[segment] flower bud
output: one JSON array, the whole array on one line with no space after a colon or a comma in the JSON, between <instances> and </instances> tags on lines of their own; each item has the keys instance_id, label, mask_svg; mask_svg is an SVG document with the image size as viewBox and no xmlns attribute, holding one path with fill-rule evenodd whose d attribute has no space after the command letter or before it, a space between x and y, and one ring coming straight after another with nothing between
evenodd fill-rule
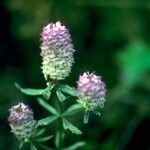
<instances>
[{"instance_id":1,"label":"flower bud","mask_svg":"<svg viewBox=\"0 0 150 150\"><path fill-rule=\"evenodd\" d=\"M79 81L77 81L77 92L79 100L79 101L86 109L86 111L93 111L101 107L102 108L104 104L105 100L105 91L106 93L105 84L102 80L101 82L101 76L97 76L93 73L90 73L88 72L81 75L80 74Z\"/></svg>"},{"instance_id":2,"label":"flower bud","mask_svg":"<svg viewBox=\"0 0 150 150\"><path fill-rule=\"evenodd\" d=\"M59 22L54 23L56 24L50 23L44 27L42 32L41 35L41 54L43 62L42 63L42 68L45 79L47 80L48 78L56 80L61 80L66 78L69 74L71 70L72 65L74 61L73 54L75 50L74 49L72 43L71 36L68 29L64 26Z\"/></svg>"},{"instance_id":3,"label":"flower bud","mask_svg":"<svg viewBox=\"0 0 150 150\"><path fill-rule=\"evenodd\" d=\"M13 106L13 107L9 109L10 113L9 118L8 117L9 124L11 128L11 132L15 134L18 139L21 140L30 139L28 138L32 137L33 131L36 124L36 120L35 122L33 115L33 111L27 106L22 103L17 104L19 105Z\"/></svg>"}]
</instances>

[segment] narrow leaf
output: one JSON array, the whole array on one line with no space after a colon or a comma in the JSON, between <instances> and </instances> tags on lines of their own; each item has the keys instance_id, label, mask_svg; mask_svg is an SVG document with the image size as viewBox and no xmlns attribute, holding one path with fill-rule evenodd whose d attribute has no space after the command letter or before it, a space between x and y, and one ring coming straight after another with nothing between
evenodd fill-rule
<instances>
[{"instance_id":1,"label":"narrow leaf","mask_svg":"<svg viewBox=\"0 0 150 150\"><path fill-rule=\"evenodd\" d=\"M57 119L59 117L57 116L51 116L46 118L45 118L38 121L38 126L47 125L51 123Z\"/></svg>"},{"instance_id":2,"label":"narrow leaf","mask_svg":"<svg viewBox=\"0 0 150 150\"><path fill-rule=\"evenodd\" d=\"M43 137L35 140L39 142L44 142L49 140L54 137L53 136L53 135L45 137Z\"/></svg>"},{"instance_id":3,"label":"narrow leaf","mask_svg":"<svg viewBox=\"0 0 150 150\"><path fill-rule=\"evenodd\" d=\"M65 119L63 119L63 126L65 130L69 129L72 133L77 134L82 134L82 132L76 127L69 122Z\"/></svg>"},{"instance_id":4,"label":"narrow leaf","mask_svg":"<svg viewBox=\"0 0 150 150\"><path fill-rule=\"evenodd\" d=\"M73 145L63 149L64 150L75 150L85 145L85 142L81 141L79 142L78 142L74 144Z\"/></svg>"},{"instance_id":5,"label":"narrow leaf","mask_svg":"<svg viewBox=\"0 0 150 150\"><path fill-rule=\"evenodd\" d=\"M27 95L35 96L38 95L42 95L45 90L46 89L37 89L25 88L21 88L21 86L19 84L15 83L15 86L23 93Z\"/></svg>"},{"instance_id":6,"label":"narrow leaf","mask_svg":"<svg viewBox=\"0 0 150 150\"><path fill-rule=\"evenodd\" d=\"M51 92L52 91L47 91L47 90L43 92L43 95L44 99L48 100L49 98L50 100Z\"/></svg>"},{"instance_id":7,"label":"narrow leaf","mask_svg":"<svg viewBox=\"0 0 150 150\"><path fill-rule=\"evenodd\" d=\"M21 141L19 145L19 149L22 149L24 145L24 141Z\"/></svg>"},{"instance_id":8,"label":"narrow leaf","mask_svg":"<svg viewBox=\"0 0 150 150\"><path fill-rule=\"evenodd\" d=\"M35 145L31 142L30 145L30 149L33 150L38 150Z\"/></svg>"},{"instance_id":9,"label":"narrow leaf","mask_svg":"<svg viewBox=\"0 0 150 150\"><path fill-rule=\"evenodd\" d=\"M36 144L44 150L55 150L51 148L44 145L40 143L38 143Z\"/></svg>"},{"instance_id":10,"label":"narrow leaf","mask_svg":"<svg viewBox=\"0 0 150 150\"><path fill-rule=\"evenodd\" d=\"M56 111L56 109L51 106L46 102L42 99L40 98L36 99L38 100L39 104L45 108L46 109L53 114L58 115L60 114Z\"/></svg>"},{"instance_id":11,"label":"narrow leaf","mask_svg":"<svg viewBox=\"0 0 150 150\"><path fill-rule=\"evenodd\" d=\"M77 93L75 88L73 87L71 87L67 85L62 85L58 88L65 93L66 93L73 96L77 96Z\"/></svg>"},{"instance_id":12,"label":"narrow leaf","mask_svg":"<svg viewBox=\"0 0 150 150\"><path fill-rule=\"evenodd\" d=\"M41 129L37 131L36 130L35 137L37 137L41 135L45 132L45 129Z\"/></svg>"},{"instance_id":13,"label":"narrow leaf","mask_svg":"<svg viewBox=\"0 0 150 150\"><path fill-rule=\"evenodd\" d=\"M100 116L101 116L101 113L95 110L96 111L93 111L94 114Z\"/></svg>"},{"instance_id":14,"label":"narrow leaf","mask_svg":"<svg viewBox=\"0 0 150 150\"><path fill-rule=\"evenodd\" d=\"M86 112L84 115L84 123L87 124L89 120L89 112Z\"/></svg>"},{"instance_id":15,"label":"narrow leaf","mask_svg":"<svg viewBox=\"0 0 150 150\"><path fill-rule=\"evenodd\" d=\"M50 99L51 93L51 91L53 88L55 86L50 84L45 90L43 93L43 97L47 100Z\"/></svg>"},{"instance_id":16,"label":"narrow leaf","mask_svg":"<svg viewBox=\"0 0 150 150\"><path fill-rule=\"evenodd\" d=\"M66 100L66 99L65 95L59 90L56 91L57 96L61 103L62 102Z\"/></svg>"},{"instance_id":17,"label":"narrow leaf","mask_svg":"<svg viewBox=\"0 0 150 150\"><path fill-rule=\"evenodd\" d=\"M67 109L63 114L64 116L68 116L73 115L77 113L82 110L84 110L83 106L82 105L77 103L78 104L74 104Z\"/></svg>"}]
</instances>

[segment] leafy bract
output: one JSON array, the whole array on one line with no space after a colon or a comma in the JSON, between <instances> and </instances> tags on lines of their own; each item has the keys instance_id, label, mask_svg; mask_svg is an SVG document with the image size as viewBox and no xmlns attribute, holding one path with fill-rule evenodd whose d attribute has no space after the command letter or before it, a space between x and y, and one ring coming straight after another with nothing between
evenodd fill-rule
<instances>
[{"instance_id":1,"label":"leafy bract","mask_svg":"<svg viewBox=\"0 0 150 150\"><path fill-rule=\"evenodd\" d=\"M65 93L66 93L72 96L77 96L77 92L75 88L73 87L71 87L67 85L60 85L59 89Z\"/></svg>"},{"instance_id":2,"label":"leafy bract","mask_svg":"<svg viewBox=\"0 0 150 150\"><path fill-rule=\"evenodd\" d=\"M56 91L57 96L61 103L62 102L66 100L66 96L59 90Z\"/></svg>"},{"instance_id":3,"label":"leafy bract","mask_svg":"<svg viewBox=\"0 0 150 150\"><path fill-rule=\"evenodd\" d=\"M41 98L36 99L38 100L39 104L49 111L50 112L55 115L59 115L59 114L55 108L50 105Z\"/></svg>"},{"instance_id":4,"label":"leafy bract","mask_svg":"<svg viewBox=\"0 0 150 150\"><path fill-rule=\"evenodd\" d=\"M31 142L30 145L30 149L33 150L38 150L35 145Z\"/></svg>"},{"instance_id":5,"label":"leafy bract","mask_svg":"<svg viewBox=\"0 0 150 150\"><path fill-rule=\"evenodd\" d=\"M50 136L42 137L35 140L38 142L45 142L53 138L53 135L51 135Z\"/></svg>"},{"instance_id":6,"label":"leafy bract","mask_svg":"<svg viewBox=\"0 0 150 150\"><path fill-rule=\"evenodd\" d=\"M51 123L57 119L59 117L55 115L56 116L49 116L51 117L44 118L38 121L38 126L47 125Z\"/></svg>"},{"instance_id":7,"label":"leafy bract","mask_svg":"<svg viewBox=\"0 0 150 150\"><path fill-rule=\"evenodd\" d=\"M51 91L54 86L55 85L49 85L47 88L43 89L38 89L26 88L22 88L19 84L15 83L15 86L23 93L27 95L33 96L44 95L42 96L46 99L49 99L51 95Z\"/></svg>"},{"instance_id":8,"label":"leafy bract","mask_svg":"<svg viewBox=\"0 0 150 150\"><path fill-rule=\"evenodd\" d=\"M33 137L37 137L43 134L46 130L44 129L37 129L35 133L35 136Z\"/></svg>"},{"instance_id":9,"label":"leafy bract","mask_svg":"<svg viewBox=\"0 0 150 150\"><path fill-rule=\"evenodd\" d=\"M84 123L87 124L89 120L89 112L86 112L84 115Z\"/></svg>"},{"instance_id":10,"label":"leafy bract","mask_svg":"<svg viewBox=\"0 0 150 150\"><path fill-rule=\"evenodd\" d=\"M84 110L83 106L79 103L75 104L74 104L67 109L63 114L65 116L70 116L75 114L81 111L82 110Z\"/></svg>"},{"instance_id":11,"label":"leafy bract","mask_svg":"<svg viewBox=\"0 0 150 150\"><path fill-rule=\"evenodd\" d=\"M15 86L23 93L27 95L35 96L38 95L42 95L45 90L46 89L38 89L26 88L22 88L19 84L15 83Z\"/></svg>"},{"instance_id":12,"label":"leafy bract","mask_svg":"<svg viewBox=\"0 0 150 150\"><path fill-rule=\"evenodd\" d=\"M85 145L85 142L81 141L79 142L78 142L66 148L63 148L63 150L75 150Z\"/></svg>"},{"instance_id":13,"label":"leafy bract","mask_svg":"<svg viewBox=\"0 0 150 150\"><path fill-rule=\"evenodd\" d=\"M82 134L82 132L76 127L69 122L65 119L61 120L63 121L63 126L65 130L69 129L72 133L77 134Z\"/></svg>"},{"instance_id":14,"label":"leafy bract","mask_svg":"<svg viewBox=\"0 0 150 150\"><path fill-rule=\"evenodd\" d=\"M19 145L19 149L22 149L25 143L24 141L21 141Z\"/></svg>"}]
</instances>

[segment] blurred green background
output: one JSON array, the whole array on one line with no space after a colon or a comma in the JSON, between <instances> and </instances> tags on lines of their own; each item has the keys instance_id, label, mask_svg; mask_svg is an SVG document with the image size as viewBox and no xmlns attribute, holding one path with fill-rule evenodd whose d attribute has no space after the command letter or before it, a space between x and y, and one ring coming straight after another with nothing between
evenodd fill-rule
<instances>
[{"instance_id":1,"label":"blurred green background","mask_svg":"<svg viewBox=\"0 0 150 150\"><path fill-rule=\"evenodd\" d=\"M8 110L12 105L16 104L20 101L24 102L32 107L35 113L35 118L38 119L43 115L43 109L39 107L34 97L25 96L14 87L14 82L17 82L24 87L40 88L45 87L45 81L41 69L40 44L39 40L42 27L51 22L60 21L68 27L70 31L76 51L75 56L75 62L70 77L62 82L75 86L79 75L86 71L93 71L102 76L107 86L107 101L100 117L91 116L89 125L79 125L84 134L80 137L69 134L70 138L65 143L68 145L78 140L85 140L88 142L81 150L127 150L150 150L150 1L148 0L71 0L1 0L0 3L0 98L0 150L18 150L18 142L11 132L7 122ZM81 124L82 118L78 123Z\"/></svg>"}]
</instances>

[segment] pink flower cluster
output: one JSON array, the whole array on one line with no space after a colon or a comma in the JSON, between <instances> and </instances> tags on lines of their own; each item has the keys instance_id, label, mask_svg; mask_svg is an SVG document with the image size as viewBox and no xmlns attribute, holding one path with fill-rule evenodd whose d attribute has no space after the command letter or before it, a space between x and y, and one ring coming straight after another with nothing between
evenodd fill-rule
<instances>
[{"instance_id":1,"label":"pink flower cluster","mask_svg":"<svg viewBox=\"0 0 150 150\"><path fill-rule=\"evenodd\" d=\"M10 111L10 115L8 120L9 120L10 123L15 123L13 124L17 123L15 124L21 123L19 124L24 123L25 120L29 119L29 120L33 119L33 113L31 109L28 109L30 108L22 103L20 103L17 105L12 107L9 111Z\"/></svg>"},{"instance_id":2,"label":"pink flower cluster","mask_svg":"<svg viewBox=\"0 0 150 150\"><path fill-rule=\"evenodd\" d=\"M55 22L57 23L50 23L46 26L44 27L42 32L41 35L41 55L43 60L42 65L43 73L47 81L48 78L56 80L61 80L66 78L69 74L71 70L72 65L74 61L73 54L75 50L74 50L71 38L71 36L68 29L59 22Z\"/></svg>"},{"instance_id":3,"label":"pink flower cluster","mask_svg":"<svg viewBox=\"0 0 150 150\"><path fill-rule=\"evenodd\" d=\"M74 52L73 46L72 43L71 36L68 29L66 29L66 27L60 24L62 23L59 22L54 23L56 24L50 23L46 26L44 27L42 32L41 35L41 40L42 42L41 47L45 46L49 48L49 50L51 50L55 51L58 55L62 55L65 56L71 53L71 55L73 51ZM43 50L41 53L42 57L44 55L46 51ZM65 53L66 52L68 53Z\"/></svg>"},{"instance_id":4,"label":"pink flower cluster","mask_svg":"<svg viewBox=\"0 0 150 150\"><path fill-rule=\"evenodd\" d=\"M33 130L36 124L36 121L34 119L32 110L27 106L22 103L17 104L19 105L14 106L9 110L10 112L9 119L8 117L9 124L12 130L10 131L16 135L19 140L26 139L30 138L33 132Z\"/></svg>"},{"instance_id":5,"label":"pink flower cluster","mask_svg":"<svg viewBox=\"0 0 150 150\"><path fill-rule=\"evenodd\" d=\"M94 104L103 103L105 100L105 94L106 90L105 88L105 84L101 79L101 77L94 74L95 73L90 73L88 72L81 75L80 74L79 81L77 81L77 90L78 96L81 102L82 100L82 103L85 103L85 106L89 104L89 103Z\"/></svg>"}]
</instances>

